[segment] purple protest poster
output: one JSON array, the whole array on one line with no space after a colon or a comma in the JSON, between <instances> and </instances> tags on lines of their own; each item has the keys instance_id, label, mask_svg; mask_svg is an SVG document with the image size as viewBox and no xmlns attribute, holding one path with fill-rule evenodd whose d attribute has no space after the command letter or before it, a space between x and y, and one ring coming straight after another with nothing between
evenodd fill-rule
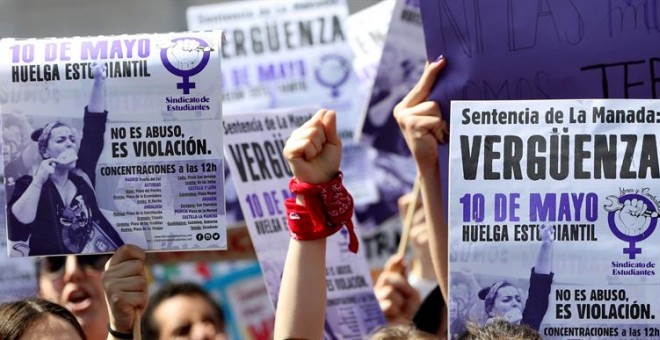
<instances>
[{"instance_id":1,"label":"purple protest poster","mask_svg":"<svg viewBox=\"0 0 660 340\"><path fill-rule=\"evenodd\" d=\"M492 1L420 0L428 59L433 60L441 55L447 58L447 66L434 89L431 97L440 103L445 118L449 117L449 100L482 100L605 98L658 98L660 91L660 5L654 1L575 1L571 0L551 1L530 1L498 0Z\"/></svg>"}]
</instances>

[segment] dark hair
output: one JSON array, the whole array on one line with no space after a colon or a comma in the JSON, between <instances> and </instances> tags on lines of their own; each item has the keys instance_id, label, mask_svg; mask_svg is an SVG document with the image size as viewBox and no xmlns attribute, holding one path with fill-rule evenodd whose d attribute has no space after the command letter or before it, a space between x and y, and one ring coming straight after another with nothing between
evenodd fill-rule
<instances>
[{"instance_id":1,"label":"dark hair","mask_svg":"<svg viewBox=\"0 0 660 340\"><path fill-rule=\"evenodd\" d=\"M28 299L5 303L0 306L0 339L7 340L16 340L22 337L25 332L36 322L45 318L50 315L60 318L71 324L83 340L87 339L82 328L72 313L60 305L41 299Z\"/></svg>"},{"instance_id":2,"label":"dark hair","mask_svg":"<svg viewBox=\"0 0 660 340\"><path fill-rule=\"evenodd\" d=\"M207 291L197 284L188 282L182 283L170 283L162 287L151 296L147 307L141 319L142 337L145 339L158 339L160 335L160 330L154 319L154 313L158 306L166 300L180 295L187 296L197 296L201 297L209 303L214 309L220 321L220 327L224 329L224 314L221 308L215 300L211 297Z\"/></svg>"},{"instance_id":3,"label":"dark hair","mask_svg":"<svg viewBox=\"0 0 660 340\"><path fill-rule=\"evenodd\" d=\"M538 332L525 324L512 324L505 320L500 318L493 321L482 327L474 323L470 322L467 325L467 330L459 336L458 340L542 340L542 338Z\"/></svg>"},{"instance_id":4,"label":"dark hair","mask_svg":"<svg viewBox=\"0 0 660 340\"><path fill-rule=\"evenodd\" d=\"M369 336L369 340L432 340L437 338L434 335L417 329L412 325L407 326L405 325L392 325L383 327L377 330Z\"/></svg>"}]
</instances>

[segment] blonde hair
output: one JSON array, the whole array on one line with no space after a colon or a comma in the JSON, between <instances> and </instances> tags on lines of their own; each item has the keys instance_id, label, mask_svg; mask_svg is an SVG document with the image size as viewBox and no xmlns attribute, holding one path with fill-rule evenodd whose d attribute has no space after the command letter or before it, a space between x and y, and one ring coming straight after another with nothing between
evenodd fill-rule
<instances>
[{"instance_id":1,"label":"blonde hair","mask_svg":"<svg viewBox=\"0 0 660 340\"><path fill-rule=\"evenodd\" d=\"M482 327L477 324L469 321L466 326L467 330L459 336L458 340L543 340L538 332L527 325L523 324L512 324L502 318L498 318Z\"/></svg>"},{"instance_id":2,"label":"blonde hair","mask_svg":"<svg viewBox=\"0 0 660 340\"><path fill-rule=\"evenodd\" d=\"M390 326L387 326L379 329L370 336L368 340L432 340L437 338L434 335L417 329L411 325L394 325Z\"/></svg>"}]
</instances>

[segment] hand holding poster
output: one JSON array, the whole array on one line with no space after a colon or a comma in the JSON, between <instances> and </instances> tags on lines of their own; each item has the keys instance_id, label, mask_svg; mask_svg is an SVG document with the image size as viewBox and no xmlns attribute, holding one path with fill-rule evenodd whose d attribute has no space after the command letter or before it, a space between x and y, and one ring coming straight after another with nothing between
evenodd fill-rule
<instances>
[{"instance_id":1,"label":"hand holding poster","mask_svg":"<svg viewBox=\"0 0 660 340\"><path fill-rule=\"evenodd\" d=\"M10 253L15 256L68 254L109 252L126 243L135 244L147 250L226 248L222 175L217 171L222 165L222 137L219 133L221 116L220 81L209 74L220 73L219 53L222 32L159 35L84 37L35 40L3 39L0 43L0 87L4 91L1 104L3 121L20 123L32 127L3 136L7 190L7 219Z\"/></svg>"},{"instance_id":2,"label":"hand holding poster","mask_svg":"<svg viewBox=\"0 0 660 340\"><path fill-rule=\"evenodd\" d=\"M465 322L471 320L483 324L496 317L503 317L512 322L526 324L539 331L544 339L581 339L618 338L657 339L660 328L657 318L660 308L655 297L660 281L657 271L660 236L655 232L660 204L657 187L651 184L660 177L657 138L652 126L660 120L657 100L556 100L552 101L452 101L451 139L449 215L450 237L451 332L453 336L460 333Z\"/></svg>"}]
</instances>

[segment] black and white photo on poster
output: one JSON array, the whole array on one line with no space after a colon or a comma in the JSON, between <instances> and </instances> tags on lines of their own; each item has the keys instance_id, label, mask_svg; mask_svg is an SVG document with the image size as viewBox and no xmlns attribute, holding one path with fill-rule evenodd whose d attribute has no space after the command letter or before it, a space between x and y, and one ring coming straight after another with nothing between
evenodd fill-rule
<instances>
[{"instance_id":1,"label":"black and white photo on poster","mask_svg":"<svg viewBox=\"0 0 660 340\"><path fill-rule=\"evenodd\" d=\"M226 237L224 217L223 174L217 171L223 165L221 125L220 81L205 74L203 70L220 71L218 53L222 38L221 32L162 35L110 36L39 39L3 39L0 43L0 86L3 90L0 100L3 123L3 151L7 188L7 219L10 256L24 256L93 253L107 253L126 243L136 244L147 250L196 249L226 249Z\"/></svg>"}]
</instances>

